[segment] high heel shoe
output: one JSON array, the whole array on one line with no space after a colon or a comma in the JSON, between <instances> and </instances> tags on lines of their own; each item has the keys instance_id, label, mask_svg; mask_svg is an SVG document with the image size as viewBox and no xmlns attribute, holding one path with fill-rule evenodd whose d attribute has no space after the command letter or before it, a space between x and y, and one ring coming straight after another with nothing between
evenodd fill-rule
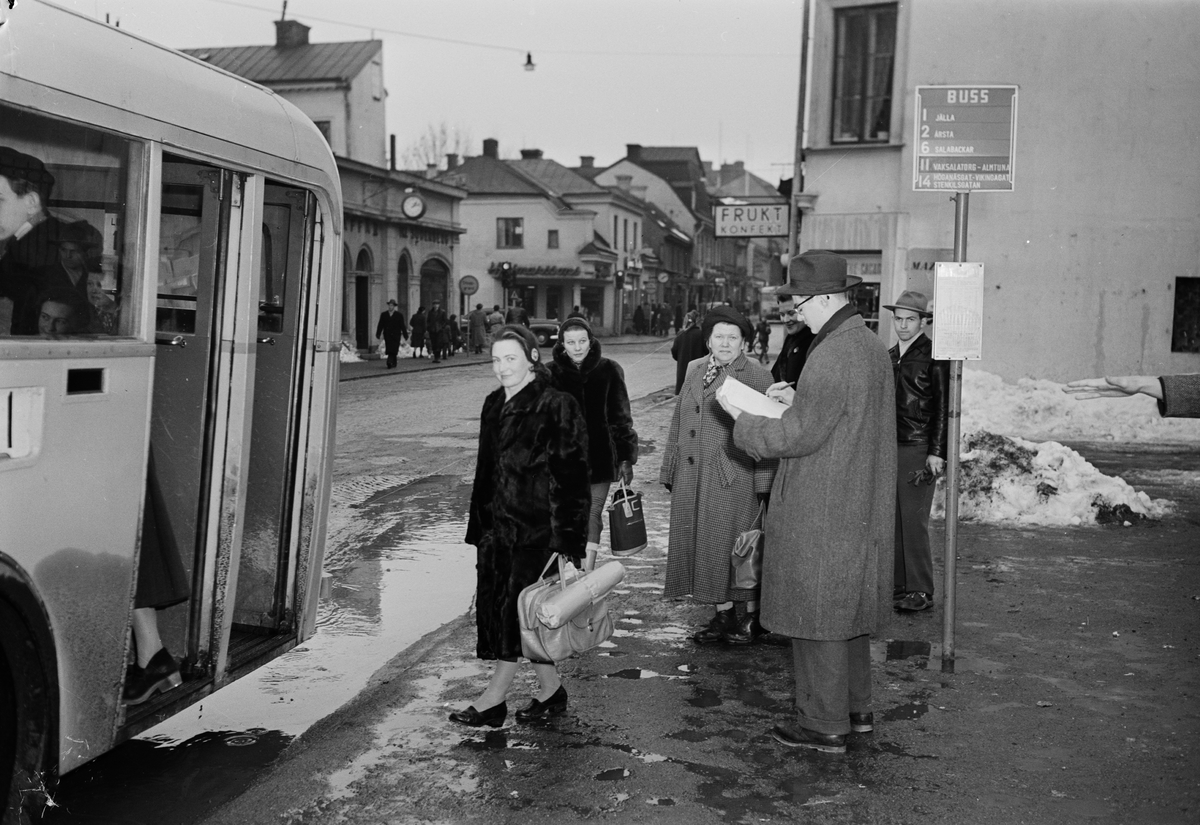
<instances>
[{"instance_id":1,"label":"high heel shoe","mask_svg":"<svg viewBox=\"0 0 1200 825\"><path fill-rule=\"evenodd\" d=\"M564 713L567 707L568 697L564 687L560 685L553 695L545 701L541 702L535 698L531 700L530 704L516 712L515 716L518 721L525 722L540 718Z\"/></svg>"},{"instance_id":2,"label":"high heel shoe","mask_svg":"<svg viewBox=\"0 0 1200 825\"><path fill-rule=\"evenodd\" d=\"M507 709L506 700L498 704L479 712L473 705L464 710L452 712L449 716L450 721L470 727L480 727L485 725L490 727L497 728L502 726L507 715Z\"/></svg>"}]
</instances>

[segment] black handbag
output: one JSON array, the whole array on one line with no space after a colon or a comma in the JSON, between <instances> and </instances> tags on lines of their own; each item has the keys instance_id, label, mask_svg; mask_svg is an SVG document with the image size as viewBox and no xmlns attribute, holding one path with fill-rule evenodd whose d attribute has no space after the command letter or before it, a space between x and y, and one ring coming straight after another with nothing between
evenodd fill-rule
<instances>
[{"instance_id":1,"label":"black handbag","mask_svg":"<svg viewBox=\"0 0 1200 825\"><path fill-rule=\"evenodd\" d=\"M648 543L642 500L642 493L631 491L622 480L618 487L612 494L612 500L608 507L611 551L614 556L628 556L636 554L645 548Z\"/></svg>"},{"instance_id":2,"label":"black handbag","mask_svg":"<svg viewBox=\"0 0 1200 825\"><path fill-rule=\"evenodd\" d=\"M765 507L760 505L759 513L750 529L740 534L736 540L731 553L731 561L733 569L732 580L732 587L739 589L758 589L761 585L763 552L765 541L765 534L762 528Z\"/></svg>"}]
</instances>

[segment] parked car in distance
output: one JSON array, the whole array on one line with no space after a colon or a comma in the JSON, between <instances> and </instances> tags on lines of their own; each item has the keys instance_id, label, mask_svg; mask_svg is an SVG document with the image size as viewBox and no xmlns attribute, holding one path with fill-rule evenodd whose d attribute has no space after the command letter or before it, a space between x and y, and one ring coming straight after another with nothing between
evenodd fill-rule
<instances>
[{"instance_id":1,"label":"parked car in distance","mask_svg":"<svg viewBox=\"0 0 1200 825\"><path fill-rule=\"evenodd\" d=\"M551 346L557 342L559 322L551 319L530 318L530 328L534 333L540 346Z\"/></svg>"}]
</instances>

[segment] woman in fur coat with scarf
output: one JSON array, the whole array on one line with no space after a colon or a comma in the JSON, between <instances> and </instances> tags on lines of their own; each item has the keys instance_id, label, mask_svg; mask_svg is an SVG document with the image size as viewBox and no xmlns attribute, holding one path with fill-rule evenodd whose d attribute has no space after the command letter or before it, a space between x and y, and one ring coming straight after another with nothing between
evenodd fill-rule
<instances>
[{"instance_id":1,"label":"woman in fur coat with scarf","mask_svg":"<svg viewBox=\"0 0 1200 825\"><path fill-rule=\"evenodd\" d=\"M638 437L633 425L628 394L622 368L614 361L601 355L600 343L594 338L589 322L580 317L570 317L561 324L548 369L555 387L572 395L582 407L587 427L591 493L591 507L588 526L586 567L591 570L599 549L603 509L611 483L619 479L626 485L631 484L638 451Z\"/></svg>"},{"instance_id":2,"label":"woman in fur coat with scarf","mask_svg":"<svg viewBox=\"0 0 1200 825\"><path fill-rule=\"evenodd\" d=\"M571 396L553 388L532 332L523 326L504 325L492 340L492 366L501 387L488 396L482 409L479 448L466 541L477 546L477 657L497 662L487 689L471 707L450 714L451 721L471 727L501 727L507 715L506 697L522 652L517 605L520 591L537 580L554 552L564 554L578 566L584 558L590 502L587 429L579 406ZM520 722L564 712L568 698L553 662L533 662L541 691L516 716Z\"/></svg>"}]
</instances>

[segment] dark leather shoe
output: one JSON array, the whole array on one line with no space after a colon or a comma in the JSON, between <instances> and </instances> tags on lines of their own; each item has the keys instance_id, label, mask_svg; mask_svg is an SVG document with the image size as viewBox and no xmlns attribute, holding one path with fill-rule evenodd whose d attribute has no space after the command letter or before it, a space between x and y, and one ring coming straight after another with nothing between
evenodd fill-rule
<instances>
[{"instance_id":1,"label":"dark leather shoe","mask_svg":"<svg viewBox=\"0 0 1200 825\"><path fill-rule=\"evenodd\" d=\"M524 708L517 710L515 714L516 719L521 722L526 722L555 715L560 715L566 711L568 701L568 697L564 687L560 685L553 695L543 703L535 698Z\"/></svg>"},{"instance_id":2,"label":"dark leather shoe","mask_svg":"<svg viewBox=\"0 0 1200 825\"><path fill-rule=\"evenodd\" d=\"M502 726L507 715L507 703L503 701L499 704L479 712L473 705L464 710L452 712L449 716L450 721L470 727L480 727L485 725L490 727L497 728Z\"/></svg>"},{"instance_id":3,"label":"dark leather shoe","mask_svg":"<svg viewBox=\"0 0 1200 825\"><path fill-rule=\"evenodd\" d=\"M934 604L932 595L922 592L910 592L893 606L898 610L911 612L922 611L928 609Z\"/></svg>"},{"instance_id":4,"label":"dark leather shoe","mask_svg":"<svg viewBox=\"0 0 1200 825\"><path fill-rule=\"evenodd\" d=\"M156 692L163 692L179 686L182 682L179 665L166 649L162 648L153 656L144 669L135 664L128 674L123 693L123 702L127 705L137 705L149 700Z\"/></svg>"},{"instance_id":5,"label":"dark leather shoe","mask_svg":"<svg viewBox=\"0 0 1200 825\"><path fill-rule=\"evenodd\" d=\"M777 725L772 730L772 735L775 740L789 747L806 748L829 753L846 753L845 735L823 734L797 726L789 725Z\"/></svg>"},{"instance_id":6,"label":"dark leather shoe","mask_svg":"<svg viewBox=\"0 0 1200 825\"><path fill-rule=\"evenodd\" d=\"M872 712L862 713L857 713L851 712L849 716L852 731L858 733L872 732L874 729Z\"/></svg>"},{"instance_id":7,"label":"dark leather shoe","mask_svg":"<svg viewBox=\"0 0 1200 825\"><path fill-rule=\"evenodd\" d=\"M735 610L731 608L727 610L718 611L706 627L693 635L693 641L698 644L703 645L720 643L724 641L724 635L735 628L737 622Z\"/></svg>"},{"instance_id":8,"label":"dark leather shoe","mask_svg":"<svg viewBox=\"0 0 1200 825\"><path fill-rule=\"evenodd\" d=\"M728 644L739 645L749 645L764 635L765 631L759 621L759 612L747 612L740 620L736 621L733 628L723 634L723 641Z\"/></svg>"}]
</instances>

